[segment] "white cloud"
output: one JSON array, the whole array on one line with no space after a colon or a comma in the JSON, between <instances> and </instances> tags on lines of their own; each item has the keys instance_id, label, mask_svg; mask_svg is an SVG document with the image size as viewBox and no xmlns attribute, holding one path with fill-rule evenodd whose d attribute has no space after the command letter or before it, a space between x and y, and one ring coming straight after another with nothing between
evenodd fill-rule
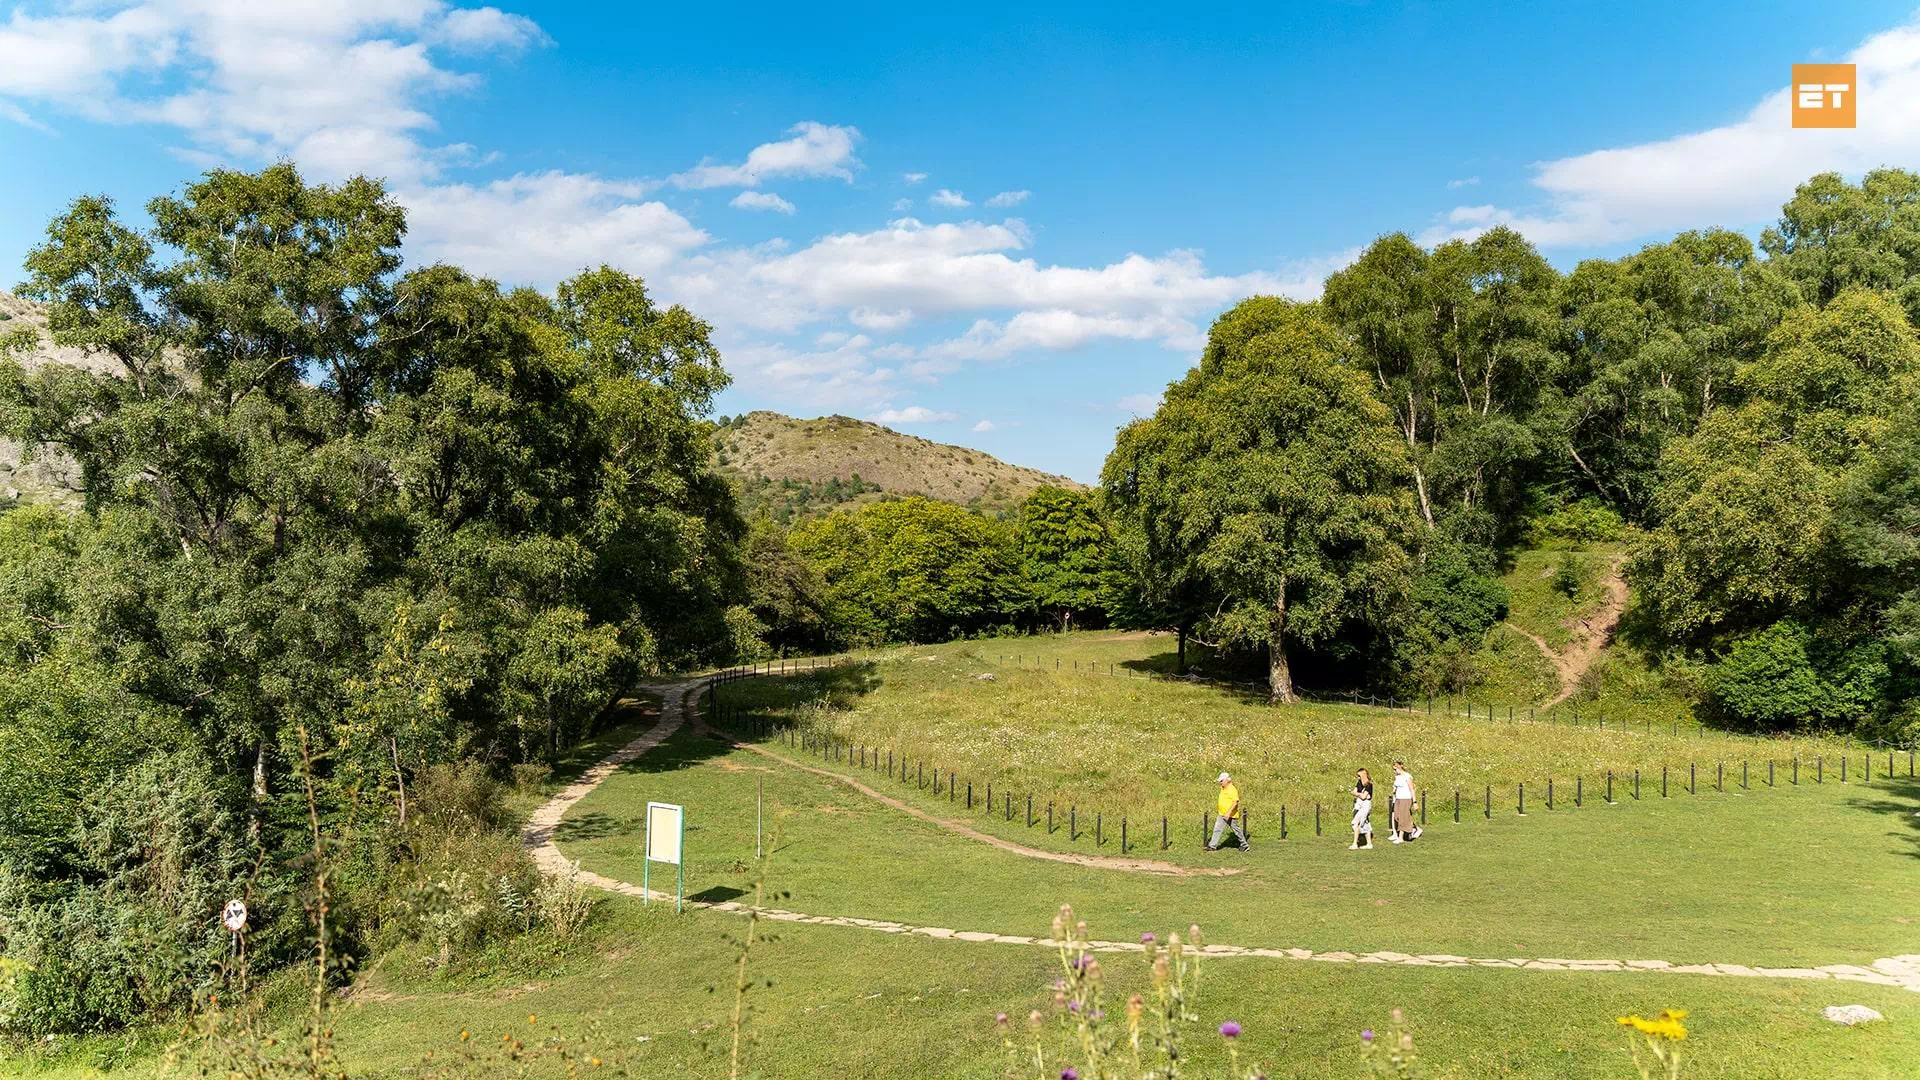
<instances>
[{"instance_id":1,"label":"white cloud","mask_svg":"<svg viewBox=\"0 0 1920 1080\"><path fill-rule=\"evenodd\" d=\"M789 201L773 193L748 190L740 192L728 204L739 209L772 211L786 215L793 215L797 208Z\"/></svg>"},{"instance_id":2,"label":"white cloud","mask_svg":"<svg viewBox=\"0 0 1920 1080\"><path fill-rule=\"evenodd\" d=\"M719 343L728 368L740 386L751 387L756 395L795 407L864 411L883 409L892 401L894 370L875 364L871 339L863 335L854 335L805 350L778 343L721 339Z\"/></svg>"},{"instance_id":3,"label":"white cloud","mask_svg":"<svg viewBox=\"0 0 1920 1080\"><path fill-rule=\"evenodd\" d=\"M956 418L954 413L943 411L935 411L919 405L913 405L903 408L885 410L869 417L872 422L883 424L916 424L950 422Z\"/></svg>"},{"instance_id":4,"label":"white cloud","mask_svg":"<svg viewBox=\"0 0 1920 1080\"><path fill-rule=\"evenodd\" d=\"M660 273L690 250L708 243L708 234L659 201L637 201L646 189L641 185L561 172L520 175L482 185L440 185L415 193L403 191L398 194L409 209L408 257L416 263L447 262L506 282L545 285L602 262L640 273Z\"/></svg>"},{"instance_id":5,"label":"white cloud","mask_svg":"<svg viewBox=\"0 0 1920 1080\"><path fill-rule=\"evenodd\" d=\"M913 200L906 198L902 198L895 201L892 205L892 210L897 213L909 211L914 205Z\"/></svg>"},{"instance_id":6,"label":"white cloud","mask_svg":"<svg viewBox=\"0 0 1920 1080\"><path fill-rule=\"evenodd\" d=\"M1129 316L1090 314L1061 309L1021 312L1001 323L985 319L977 320L964 335L932 345L920 353L927 362L912 367L913 374L936 374L948 368L941 362L959 360L992 360L1035 349L1059 351L1081 348L1096 340L1111 339L1161 342L1179 351L1197 351L1204 343L1204 332L1190 320L1167 315Z\"/></svg>"},{"instance_id":7,"label":"white cloud","mask_svg":"<svg viewBox=\"0 0 1920 1080\"><path fill-rule=\"evenodd\" d=\"M951 208L965 208L972 204L961 193L947 189L942 188L929 197L929 202L934 205Z\"/></svg>"},{"instance_id":8,"label":"white cloud","mask_svg":"<svg viewBox=\"0 0 1920 1080\"><path fill-rule=\"evenodd\" d=\"M756 187L766 179L781 177L838 178L850 181L860 164L853 149L862 136L856 128L806 121L795 125L786 132L790 138L756 146L739 165L705 163L669 179L680 188Z\"/></svg>"},{"instance_id":9,"label":"white cloud","mask_svg":"<svg viewBox=\"0 0 1920 1080\"><path fill-rule=\"evenodd\" d=\"M1015 206L1025 201L1032 193L1027 190L1019 190L1017 191L1004 191L996 194L987 200L986 205L990 207L1002 208Z\"/></svg>"},{"instance_id":10,"label":"white cloud","mask_svg":"<svg viewBox=\"0 0 1920 1080\"><path fill-rule=\"evenodd\" d=\"M970 430L976 433L983 433L995 430L995 425L991 420L985 419L981 419L974 424Z\"/></svg>"},{"instance_id":11,"label":"white cloud","mask_svg":"<svg viewBox=\"0 0 1920 1080\"><path fill-rule=\"evenodd\" d=\"M521 50L533 45L551 45L551 40L534 21L523 16L505 13L493 7L449 11L435 39L461 51Z\"/></svg>"},{"instance_id":12,"label":"white cloud","mask_svg":"<svg viewBox=\"0 0 1920 1080\"><path fill-rule=\"evenodd\" d=\"M1477 185L1480 181L1480 177L1476 175L1467 177L1451 180L1446 184L1449 189L1455 189Z\"/></svg>"},{"instance_id":13,"label":"white cloud","mask_svg":"<svg viewBox=\"0 0 1920 1080\"><path fill-rule=\"evenodd\" d=\"M1421 237L1426 242L1474 235L1496 224L1512 225L1541 247L1588 247L1618 243L1705 225L1748 226L1770 220L1799 183L1821 170L1856 174L1880 165L1912 163L1920 154L1920 20L1870 36L1842 60L1858 65L1858 127L1851 129L1795 129L1790 126L1790 98L1786 86L1766 94L1738 122L1645 144L1598 150L1537 165L1532 182L1544 199L1535 207L1470 207L1456 209Z\"/></svg>"},{"instance_id":14,"label":"white cloud","mask_svg":"<svg viewBox=\"0 0 1920 1080\"><path fill-rule=\"evenodd\" d=\"M24 110L8 101L0 100L0 117L12 122L41 132L50 134L54 133L52 128L36 119Z\"/></svg>"},{"instance_id":15,"label":"white cloud","mask_svg":"<svg viewBox=\"0 0 1920 1080\"><path fill-rule=\"evenodd\" d=\"M1124 396L1115 405L1121 411L1131 413L1136 416L1150 416L1158 410L1163 393L1143 394Z\"/></svg>"},{"instance_id":16,"label":"white cloud","mask_svg":"<svg viewBox=\"0 0 1920 1080\"><path fill-rule=\"evenodd\" d=\"M0 28L0 97L36 103L102 123L151 123L184 132L191 150L230 163L253 164L287 156L317 179L335 179L364 170L403 185L434 179L449 165L464 163L461 147L435 147L429 140L436 123L422 105L431 96L463 92L477 85L476 77L440 66L431 50L440 45L458 52L509 51L546 39L533 22L492 9L451 8L440 0L340 0L323 4L262 3L257 0L148 0L114 9L76 3L54 16L36 17L16 8Z\"/></svg>"},{"instance_id":17,"label":"white cloud","mask_svg":"<svg viewBox=\"0 0 1920 1080\"><path fill-rule=\"evenodd\" d=\"M910 323L913 318L913 312L906 309L885 312L859 306L848 313L848 320L860 328L875 331L888 331L898 329Z\"/></svg>"},{"instance_id":18,"label":"white cloud","mask_svg":"<svg viewBox=\"0 0 1920 1080\"><path fill-rule=\"evenodd\" d=\"M925 172L906 172L903 177L906 184L911 185L916 185L926 180L929 174Z\"/></svg>"}]
</instances>

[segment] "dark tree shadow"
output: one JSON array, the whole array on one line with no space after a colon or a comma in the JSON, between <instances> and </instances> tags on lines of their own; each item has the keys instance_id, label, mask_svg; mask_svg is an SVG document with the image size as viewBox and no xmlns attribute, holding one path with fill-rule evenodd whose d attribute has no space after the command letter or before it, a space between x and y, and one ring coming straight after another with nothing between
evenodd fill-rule
<instances>
[{"instance_id":1,"label":"dark tree shadow","mask_svg":"<svg viewBox=\"0 0 1920 1080\"><path fill-rule=\"evenodd\" d=\"M686 898L691 901L707 903L719 903L734 900L746 894L745 890L728 886L714 886L700 892L690 895Z\"/></svg>"},{"instance_id":2,"label":"dark tree shadow","mask_svg":"<svg viewBox=\"0 0 1920 1080\"><path fill-rule=\"evenodd\" d=\"M1920 859L1920 778L1899 778L1886 783L1885 787L1879 787L1881 782L1875 781L1877 797L1857 797L1846 800L1849 806L1872 813L1889 815L1898 827L1888 835L1905 845L1907 857Z\"/></svg>"},{"instance_id":3,"label":"dark tree shadow","mask_svg":"<svg viewBox=\"0 0 1920 1080\"><path fill-rule=\"evenodd\" d=\"M571 842L591 840L620 835L630 835L636 833L641 825L636 821L617 818L603 811L597 810L565 817L553 830L553 837L558 842Z\"/></svg>"}]
</instances>

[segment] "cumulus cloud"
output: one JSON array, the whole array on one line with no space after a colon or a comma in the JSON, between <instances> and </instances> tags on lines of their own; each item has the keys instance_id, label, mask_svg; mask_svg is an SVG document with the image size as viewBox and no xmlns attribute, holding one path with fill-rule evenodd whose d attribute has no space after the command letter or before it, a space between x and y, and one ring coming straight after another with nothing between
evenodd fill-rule
<instances>
[{"instance_id":1,"label":"cumulus cloud","mask_svg":"<svg viewBox=\"0 0 1920 1080\"><path fill-rule=\"evenodd\" d=\"M1032 193L1027 190L1019 190L1017 191L1005 191L997 193L986 201L986 205L990 207L1002 208L1015 206L1025 201Z\"/></svg>"},{"instance_id":2,"label":"cumulus cloud","mask_svg":"<svg viewBox=\"0 0 1920 1080\"><path fill-rule=\"evenodd\" d=\"M1446 184L1449 189L1455 189L1477 185L1480 181L1480 177L1476 175L1463 178L1453 179Z\"/></svg>"},{"instance_id":3,"label":"cumulus cloud","mask_svg":"<svg viewBox=\"0 0 1920 1080\"><path fill-rule=\"evenodd\" d=\"M929 202L935 205L951 208L966 208L972 203L959 192L948 189L942 188L929 197Z\"/></svg>"},{"instance_id":4,"label":"cumulus cloud","mask_svg":"<svg viewBox=\"0 0 1920 1080\"><path fill-rule=\"evenodd\" d=\"M905 183L909 185L916 185L926 180L929 174L925 172L908 172L902 175Z\"/></svg>"},{"instance_id":5,"label":"cumulus cloud","mask_svg":"<svg viewBox=\"0 0 1920 1080\"><path fill-rule=\"evenodd\" d=\"M970 430L976 433L983 433L995 430L995 425L991 420L985 419L981 419L974 424Z\"/></svg>"},{"instance_id":6,"label":"cumulus cloud","mask_svg":"<svg viewBox=\"0 0 1920 1080\"><path fill-rule=\"evenodd\" d=\"M788 139L759 145L749 152L744 162L736 164L706 163L669 178L676 187L698 189L721 187L756 187L766 179L786 177L853 179L853 170L861 166L853 151L861 136L857 128L805 121L787 130Z\"/></svg>"},{"instance_id":7,"label":"cumulus cloud","mask_svg":"<svg viewBox=\"0 0 1920 1080\"><path fill-rule=\"evenodd\" d=\"M882 424L915 424L949 422L955 419L955 414L945 411L935 411L919 405L913 405L903 408L885 410L869 417L871 421Z\"/></svg>"},{"instance_id":8,"label":"cumulus cloud","mask_svg":"<svg viewBox=\"0 0 1920 1080\"><path fill-rule=\"evenodd\" d=\"M729 203L732 207L749 210L771 211L786 215L793 215L797 208L789 201L773 193L748 190L738 194Z\"/></svg>"},{"instance_id":9,"label":"cumulus cloud","mask_svg":"<svg viewBox=\"0 0 1920 1080\"><path fill-rule=\"evenodd\" d=\"M914 204L912 199L902 198L895 201L892 205L892 210L897 213L902 213L911 210Z\"/></svg>"},{"instance_id":10,"label":"cumulus cloud","mask_svg":"<svg viewBox=\"0 0 1920 1080\"><path fill-rule=\"evenodd\" d=\"M708 243L708 235L672 209L657 201L636 201L645 189L640 185L563 172L518 175L482 185L444 184L409 200L409 257L418 262L445 261L507 282L546 285L602 262L642 273L661 272L688 251Z\"/></svg>"},{"instance_id":11,"label":"cumulus cloud","mask_svg":"<svg viewBox=\"0 0 1920 1080\"><path fill-rule=\"evenodd\" d=\"M533 20L520 15L505 13L493 6L475 9L456 9L448 12L436 36L437 40L459 50L473 52L521 50L534 45L551 45L551 40Z\"/></svg>"},{"instance_id":12,"label":"cumulus cloud","mask_svg":"<svg viewBox=\"0 0 1920 1080\"><path fill-rule=\"evenodd\" d=\"M1858 65L1858 127L1851 129L1792 129L1789 90L1785 85L1762 96L1741 119L1727 125L1642 144L1602 149L1537 165L1532 181L1543 199L1532 207L1475 206L1454 208L1421 237L1428 242L1475 235L1497 224L1511 225L1541 247L1587 247L1625 242L1703 225L1748 226L1771 219L1799 182L1820 170L1856 174L1883 164L1910 163L1920 156L1920 20L1870 36L1841 61Z\"/></svg>"}]
</instances>

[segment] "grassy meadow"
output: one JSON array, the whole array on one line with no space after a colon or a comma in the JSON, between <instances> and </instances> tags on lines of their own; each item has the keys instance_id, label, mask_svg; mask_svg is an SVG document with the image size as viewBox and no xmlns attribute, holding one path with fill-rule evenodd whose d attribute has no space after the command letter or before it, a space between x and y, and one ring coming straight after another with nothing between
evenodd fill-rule
<instances>
[{"instance_id":1,"label":"grassy meadow","mask_svg":"<svg viewBox=\"0 0 1920 1080\"><path fill-rule=\"evenodd\" d=\"M1668 799L1687 797L1688 765L1697 767L1692 804L1713 797L1779 801L1838 783L1840 759L1848 759L1848 781L1860 780L1869 751L1836 739L1764 739L1723 734L1661 718L1648 726L1626 709L1612 714L1567 706L1550 714L1495 708L1491 721L1479 702L1435 700L1397 709L1345 704L1268 705L1263 692L1146 676L1170 668L1172 639L1161 634L1084 633L898 649L853 658L837 666L782 678L751 678L723 684L712 715L738 731L771 725L850 746L854 758L810 755L811 764L862 774L885 785L890 752L897 772L889 793L944 812L964 807L966 784L973 784L979 826L1037 846L1072 846L1062 815L1072 807L1089 830L1097 813L1115 837L1121 815L1133 829L1150 828L1157 846L1160 818L1166 815L1175 855L1191 849L1220 770L1235 774L1258 836L1277 836L1281 808L1287 808L1289 836L1299 836L1319 802L1326 833L1340 832L1355 767L1366 766L1383 786L1393 759L1404 759L1428 795L1428 820L1451 819L1454 790L1460 791L1463 824L1483 819L1490 786L1495 820L1516 813L1524 784L1529 815L1547 811L1548 781L1553 782L1553 812L1596 812L1603 806L1609 770L1617 806L1607 813L1645 812L1659 801L1661 769L1668 768ZM1042 809L1051 801L1061 828L1052 834L1024 824L1027 797ZM991 782L997 815L979 809ZM961 787L950 801L944 784L956 774ZM1893 764L1904 777L1910 758L1900 753ZM1884 753L1871 765L1875 776L1888 767ZM1014 821L1006 821L1006 796L1015 798ZM920 782L897 780L902 764ZM1775 762L1774 786L1766 785L1768 760ZM1633 799L1634 770L1640 773L1640 800ZM1741 762L1747 763L1747 789L1739 787ZM1725 791L1713 790L1723 765Z\"/></svg>"},{"instance_id":2,"label":"grassy meadow","mask_svg":"<svg viewBox=\"0 0 1920 1080\"><path fill-rule=\"evenodd\" d=\"M1209 942L1257 947L1802 967L1920 953L1920 779L1859 776L1859 749L1844 786L1830 757L1825 784L1776 782L1714 792L1709 771L1692 797L1676 769L1664 800L1644 773L1640 801L1616 780L1615 806L1590 785L1573 808L1570 777L1585 763L1807 758L1846 746L1526 723L1350 706L1273 706L1229 688L1128 675L1165 666L1169 638L1093 633L888 651L810 675L740 680L722 688L721 706L911 752L977 777L975 810L898 776L768 740L742 748L684 727L653 752L623 767L568 814L557 842L588 870L638 883L645 802L667 800L687 807L687 895L700 900L746 899L763 872L769 905L813 914L1042 937L1058 904L1071 902L1096 937L1117 941L1200 923ZM1227 1018L1245 1025L1240 1056L1276 1077L1361 1076L1357 1032L1407 1008L1429 1078L1633 1076L1617 1015L1689 1008L1688 1078L1903 1077L1920 1051L1920 995L1879 985L1666 974L1395 967L1252 958L1207 961L1188 1075L1219 1076L1227 1059L1213 1028ZM510 1062L500 1047L553 1040L638 1076L727 1077L740 917L609 896L579 939L524 938L433 971L422 945L381 956L345 995L334 1031L352 1077L574 1076L552 1050ZM751 953L746 1076L1002 1077L1008 1064L992 1015L1048 1009L1058 961L1046 949L771 922ZM1432 791L1452 769L1490 778L1561 776L1553 810L1531 783L1525 817L1505 797L1491 817L1429 799L1427 835L1412 846L1346 851L1344 787L1348 763L1403 752ZM950 832L797 765L841 773L935 815L1036 847L1118 854L1118 814L1104 816L1102 847L1088 834L1097 805L1165 805L1179 824L1161 852L1157 821L1130 820L1132 855L1240 870L1230 877L1149 875L1029 859ZM32 1049L6 1066L32 1077L165 1076L165 1032ZM1222 764L1239 774L1255 814L1252 852L1199 852L1199 816ZM652 726L658 706L639 695L621 724L582 748L518 804L528 810L594 760ZM1077 841L1058 811L1055 832L1004 819L1006 778L1023 778L1082 810ZM1824 1006L1858 1003L1880 1010L1890 1022L1847 1030L1819 1018ZM1115 999L1147 983L1138 957L1107 964ZM1293 795L1289 839L1277 838L1280 791ZM1323 836L1313 836L1309 803L1324 797ZM281 1016L294 1031L300 1002L290 987Z\"/></svg>"}]
</instances>

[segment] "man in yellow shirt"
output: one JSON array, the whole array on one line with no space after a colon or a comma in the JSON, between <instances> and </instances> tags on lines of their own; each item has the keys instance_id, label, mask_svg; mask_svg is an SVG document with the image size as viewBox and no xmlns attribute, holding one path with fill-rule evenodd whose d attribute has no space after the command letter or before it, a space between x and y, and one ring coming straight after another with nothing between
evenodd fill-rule
<instances>
[{"instance_id":1,"label":"man in yellow shirt","mask_svg":"<svg viewBox=\"0 0 1920 1080\"><path fill-rule=\"evenodd\" d=\"M1218 850L1229 827L1236 837L1243 852L1251 849L1242 822L1238 819L1240 794L1229 773L1222 771L1217 780L1220 789L1217 804L1219 817L1215 824L1207 851Z\"/></svg>"}]
</instances>

